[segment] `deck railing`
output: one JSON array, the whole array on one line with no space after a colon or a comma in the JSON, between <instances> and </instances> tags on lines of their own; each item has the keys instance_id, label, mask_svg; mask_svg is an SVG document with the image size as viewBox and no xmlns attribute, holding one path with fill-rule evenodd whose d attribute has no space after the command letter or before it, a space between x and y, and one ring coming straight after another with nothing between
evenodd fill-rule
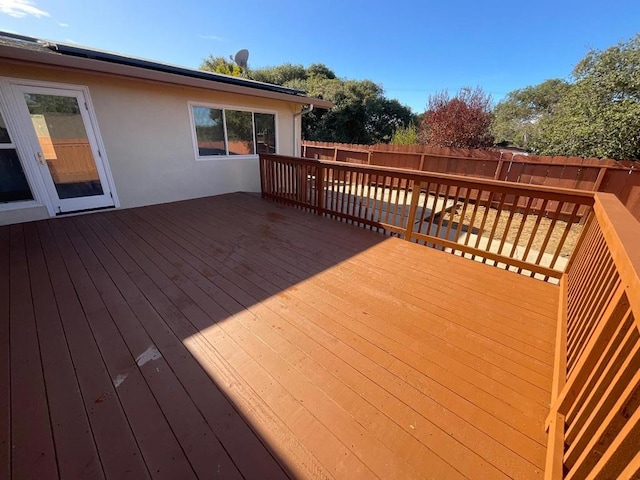
<instances>
[{"instance_id":1,"label":"deck railing","mask_svg":"<svg viewBox=\"0 0 640 480\"><path fill-rule=\"evenodd\" d=\"M561 306L559 314L556 357L556 371L553 387L551 412L547 421L550 439L546 469L547 478L583 479L588 478L636 478L640 473L640 293L640 225L626 208L611 194L595 194L594 211L578 247L561 282Z\"/></svg>"},{"instance_id":2,"label":"deck railing","mask_svg":"<svg viewBox=\"0 0 640 480\"><path fill-rule=\"evenodd\" d=\"M271 155L260 155L262 197L293 205L311 211L436 248L458 255L547 280L560 278L582 228L582 224L590 214L594 194L571 190L534 186L448 175Z\"/></svg>"},{"instance_id":3,"label":"deck railing","mask_svg":"<svg viewBox=\"0 0 640 480\"><path fill-rule=\"evenodd\" d=\"M550 412L546 424L549 434L545 478L550 479L640 478L640 224L613 194L580 192L450 176L268 155L260 155L262 196L356 224L513 270L560 279L557 335ZM575 229L580 230L574 244L567 250L568 239ZM569 252L566 262L560 267L558 259Z\"/></svg>"}]
</instances>

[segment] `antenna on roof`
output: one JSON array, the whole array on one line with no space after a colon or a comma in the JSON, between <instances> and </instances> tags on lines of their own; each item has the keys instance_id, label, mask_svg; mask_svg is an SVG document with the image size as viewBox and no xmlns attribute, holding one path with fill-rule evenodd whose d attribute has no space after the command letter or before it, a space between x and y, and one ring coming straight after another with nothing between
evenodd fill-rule
<instances>
[{"instance_id":1,"label":"antenna on roof","mask_svg":"<svg viewBox=\"0 0 640 480\"><path fill-rule=\"evenodd\" d=\"M249 56L249 51L246 49L240 49L235 55L234 59L235 63L243 69L243 75L247 68L247 64Z\"/></svg>"}]
</instances>

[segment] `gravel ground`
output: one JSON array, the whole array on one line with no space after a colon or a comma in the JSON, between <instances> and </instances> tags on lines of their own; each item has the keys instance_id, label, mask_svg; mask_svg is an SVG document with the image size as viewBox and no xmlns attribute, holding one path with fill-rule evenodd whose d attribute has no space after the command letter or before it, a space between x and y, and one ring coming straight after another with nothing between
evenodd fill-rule
<instances>
[{"instance_id":1,"label":"gravel ground","mask_svg":"<svg viewBox=\"0 0 640 480\"><path fill-rule=\"evenodd\" d=\"M531 236L535 232L534 238L531 249L537 251L541 249L552 223L550 218L542 217L536 231L535 226L538 216L529 214L524 224L518 245L523 246L527 245ZM568 222L557 220L554 227L544 252L554 254L568 226ZM571 227L561 250L561 255L567 257L571 254L582 231L583 224L573 223ZM523 215L519 213L514 213L506 235L506 242L514 243L518 231L523 220ZM463 228L470 228L473 214L473 205L469 204L463 220L461 219L462 207L459 206L453 219L456 224L462 220ZM504 211L498 218L494 238L502 239L504 235L509 220L510 212ZM484 230L481 235L487 238L490 234L497 216L497 209L489 208ZM472 233L477 233L482 223L483 218L487 209L483 206L478 206ZM444 218L449 221L450 214Z\"/></svg>"}]
</instances>

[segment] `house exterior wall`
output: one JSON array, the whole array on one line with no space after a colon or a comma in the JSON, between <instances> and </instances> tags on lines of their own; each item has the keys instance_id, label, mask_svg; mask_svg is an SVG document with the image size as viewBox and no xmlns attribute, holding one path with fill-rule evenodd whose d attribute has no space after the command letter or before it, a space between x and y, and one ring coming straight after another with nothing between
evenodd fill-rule
<instances>
[{"instance_id":1,"label":"house exterior wall","mask_svg":"<svg viewBox=\"0 0 640 480\"><path fill-rule=\"evenodd\" d=\"M0 64L0 76L86 86L89 91L121 208L126 208L240 191L258 192L260 188L259 169L257 155L250 158L225 158L206 160L196 160L188 102L192 102L266 111L276 113L277 147L279 154L288 155L294 154L294 142L300 138L300 118L293 115L301 109L299 105L280 101L197 88L163 84L120 77L26 65ZM43 206L27 209L0 211L0 224L49 217Z\"/></svg>"}]
</instances>

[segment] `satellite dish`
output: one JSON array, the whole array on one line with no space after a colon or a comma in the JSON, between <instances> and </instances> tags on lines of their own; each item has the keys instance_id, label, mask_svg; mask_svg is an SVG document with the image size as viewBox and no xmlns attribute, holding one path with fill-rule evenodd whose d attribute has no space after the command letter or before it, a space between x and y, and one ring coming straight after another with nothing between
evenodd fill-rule
<instances>
[{"instance_id":1,"label":"satellite dish","mask_svg":"<svg viewBox=\"0 0 640 480\"><path fill-rule=\"evenodd\" d=\"M235 63L245 70L247 69L247 64L249 56L249 51L246 49L240 49L236 54L234 58Z\"/></svg>"}]
</instances>

